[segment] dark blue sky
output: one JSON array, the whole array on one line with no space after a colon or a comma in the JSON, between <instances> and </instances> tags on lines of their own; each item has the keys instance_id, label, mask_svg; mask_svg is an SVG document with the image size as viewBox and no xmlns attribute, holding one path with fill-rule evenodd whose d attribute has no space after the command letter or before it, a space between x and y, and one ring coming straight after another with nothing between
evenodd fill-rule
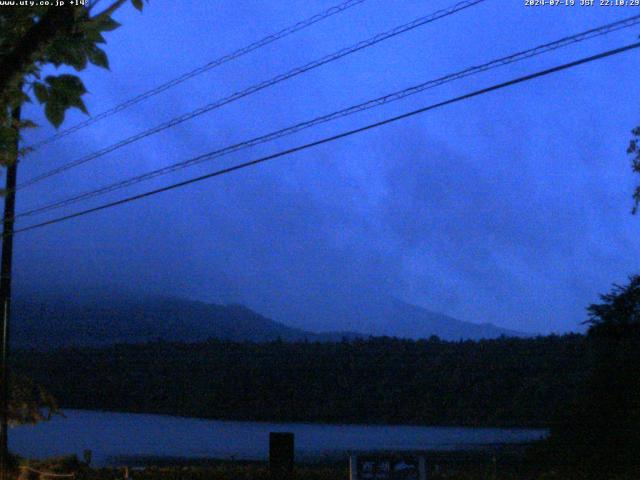
<instances>
[{"instance_id":1,"label":"dark blue sky","mask_svg":"<svg viewBox=\"0 0 640 480\"><path fill-rule=\"evenodd\" d=\"M535 332L562 332L581 328L586 306L615 283L638 271L640 219L629 215L634 179L625 153L632 127L640 123L637 50L632 52L494 93L266 164L124 206L16 236L15 279L17 291L78 291L106 288L181 295L207 301L241 302L275 318L310 329L349 329L339 317L310 320L313 312L349 298L369 298L385 293L457 318ZM634 8L524 7L522 0L490 1L347 57L144 140L20 192L17 210L24 210L215 149L455 71L640 12ZM91 113L96 113L339 2L328 1L153 2L140 15L128 5L115 16L124 26L107 35L111 72L93 68L81 74L91 93L85 99ZM19 174L22 180L287 70L456 2L368 0L362 5L187 82L150 100L40 150L24 161ZM399 113L533 71L636 41L640 26L449 84L408 99L140 185L125 193L143 191ZM49 125L29 134L28 141L48 137L54 130ZM44 124L37 107L28 107L27 114ZM83 120L82 113L71 113L64 126ZM121 198L124 191L105 198ZM84 205L103 203L104 197Z\"/></svg>"}]
</instances>

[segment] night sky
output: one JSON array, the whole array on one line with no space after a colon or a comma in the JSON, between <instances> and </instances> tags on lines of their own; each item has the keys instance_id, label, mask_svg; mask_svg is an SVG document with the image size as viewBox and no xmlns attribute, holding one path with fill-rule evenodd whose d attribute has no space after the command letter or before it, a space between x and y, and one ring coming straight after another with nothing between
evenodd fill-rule
<instances>
[{"instance_id":1,"label":"night sky","mask_svg":"<svg viewBox=\"0 0 640 480\"><path fill-rule=\"evenodd\" d=\"M626 151L632 128L640 123L638 80L640 54L637 50L450 106L307 151L123 206L16 236L14 278L16 293L65 292L80 296L90 291L172 294L203 301L243 303L272 318L312 330L350 329L343 318L311 315L331 305L387 295L464 320L541 333L582 330L588 304L638 270L640 218L630 215L635 182ZM131 145L19 192L18 212L166 165L549 41L639 13L640 7L525 7L523 0L492 0L354 54ZM111 72L93 67L80 74L90 91L85 100L93 114L336 4L340 1L226 1L184 2L152 0L141 15L128 4L114 16L123 26L107 36ZM21 163L19 182L210 102L455 2L369 0L358 6L207 73L35 152ZM18 222L18 227L201 174L365 124L531 72L636 41L638 26L439 87L403 100L61 210ZM55 133L34 104L24 114L44 126L26 135L27 144ZM73 110L62 127L69 127L86 117Z\"/></svg>"}]
</instances>

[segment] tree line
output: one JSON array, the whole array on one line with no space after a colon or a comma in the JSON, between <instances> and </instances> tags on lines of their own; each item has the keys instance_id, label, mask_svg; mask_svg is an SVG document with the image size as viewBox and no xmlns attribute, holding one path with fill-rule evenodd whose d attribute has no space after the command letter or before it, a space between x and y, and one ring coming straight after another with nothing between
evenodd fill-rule
<instances>
[{"instance_id":1,"label":"tree line","mask_svg":"<svg viewBox=\"0 0 640 480\"><path fill-rule=\"evenodd\" d=\"M170 414L208 418L281 421L493 426L549 426L554 412L563 405L576 401L590 365L590 355L583 335L566 335L523 339L511 338L477 341L444 342L437 338L415 341L383 337L330 343L297 342L244 343L213 340L195 344L158 342L102 348L70 348L49 352L19 351L14 357L16 370L51 392L63 408L70 408Z\"/></svg>"}]
</instances>

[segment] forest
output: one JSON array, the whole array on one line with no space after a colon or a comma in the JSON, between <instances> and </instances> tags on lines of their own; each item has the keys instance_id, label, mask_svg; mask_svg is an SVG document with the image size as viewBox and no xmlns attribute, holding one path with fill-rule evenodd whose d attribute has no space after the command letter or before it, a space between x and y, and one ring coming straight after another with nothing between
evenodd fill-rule
<instances>
[{"instance_id":1,"label":"forest","mask_svg":"<svg viewBox=\"0 0 640 480\"><path fill-rule=\"evenodd\" d=\"M199 343L177 343L157 342L97 348L68 348L50 352L18 351L13 358L15 371L29 377L52 393L62 408L154 413L222 419L347 423L389 423L435 425L500 426L550 426L558 409L577 401L592 362L586 336L572 335L529 338L502 338L493 340L446 342L436 338L414 341L383 337L328 343L278 341L266 343L210 341Z\"/></svg>"}]
</instances>

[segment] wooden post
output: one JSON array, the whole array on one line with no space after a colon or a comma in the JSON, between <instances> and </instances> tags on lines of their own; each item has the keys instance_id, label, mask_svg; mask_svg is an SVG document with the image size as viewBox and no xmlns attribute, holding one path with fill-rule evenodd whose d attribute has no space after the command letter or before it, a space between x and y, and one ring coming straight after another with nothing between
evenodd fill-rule
<instances>
[{"instance_id":1,"label":"wooden post","mask_svg":"<svg viewBox=\"0 0 640 480\"><path fill-rule=\"evenodd\" d=\"M419 478L422 480L426 480L427 477L426 472L426 462L424 457L420 455L419 460Z\"/></svg>"},{"instance_id":2,"label":"wooden post","mask_svg":"<svg viewBox=\"0 0 640 480\"><path fill-rule=\"evenodd\" d=\"M273 478L284 479L291 478L293 473L294 459L294 434L289 432L271 432L269 435L269 469L270 473Z\"/></svg>"},{"instance_id":3,"label":"wooden post","mask_svg":"<svg viewBox=\"0 0 640 480\"><path fill-rule=\"evenodd\" d=\"M92 450L88 449L85 449L83 452L83 457L84 463L88 466L92 465L91 464L92 458Z\"/></svg>"},{"instance_id":4,"label":"wooden post","mask_svg":"<svg viewBox=\"0 0 640 480\"><path fill-rule=\"evenodd\" d=\"M358 480L357 471L357 456L355 455L350 455L349 460L349 466L350 480Z\"/></svg>"},{"instance_id":5,"label":"wooden post","mask_svg":"<svg viewBox=\"0 0 640 480\"><path fill-rule=\"evenodd\" d=\"M4 207L2 241L2 249L0 265L0 307L2 311L0 334L0 381L2 383L0 391L0 480L7 480L9 464L8 439L8 422L10 395L9 354L10 350L9 335L12 261L13 249L13 230L14 224L18 159L19 138L18 125L20 121L20 106L12 110L11 120L16 129L15 147L16 153L13 161L7 166L6 183L6 192L4 200Z\"/></svg>"}]
</instances>

